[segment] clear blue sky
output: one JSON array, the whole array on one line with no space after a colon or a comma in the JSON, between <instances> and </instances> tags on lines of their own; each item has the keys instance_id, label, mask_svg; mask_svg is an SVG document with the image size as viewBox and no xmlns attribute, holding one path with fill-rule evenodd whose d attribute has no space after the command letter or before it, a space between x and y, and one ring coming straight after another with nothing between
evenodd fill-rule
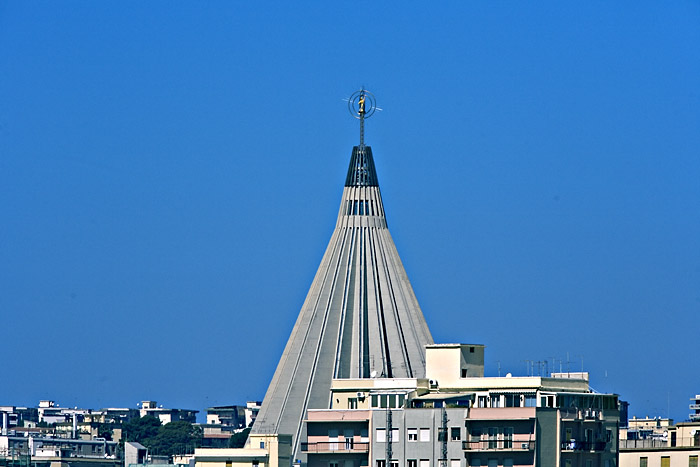
<instances>
[{"instance_id":1,"label":"clear blue sky","mask_svg":"<svg viewBox=\"0 0 700 467\"><path fill-rule=\"evenodd\" d=\"M0 404L34 404L46 397L68 407L133 406L142 399L196 409L262 398L333 229L352 145L358 142L358 128L341 100L363 85L375 93L383 110L367 123L367 141L373 148L391 231L436 341L487 344L487 374L527 374L526 360L564 360L563 369L580 370L582 358L594 389L619 393L635 415L687 417L689 400L700 388L700 2L668 2L352 2L0 2L0 276L1 355Z\"/></svg>"}]
</instances>

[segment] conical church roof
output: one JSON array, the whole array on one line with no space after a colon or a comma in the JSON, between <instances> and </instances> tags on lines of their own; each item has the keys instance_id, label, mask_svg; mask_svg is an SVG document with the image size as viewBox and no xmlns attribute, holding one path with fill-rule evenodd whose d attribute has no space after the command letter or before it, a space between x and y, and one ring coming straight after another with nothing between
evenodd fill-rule
<instances>
[{"instance_id":1,"label":"conical church roof","mask_svg":"<svg viewBox=\"0 0 700 467\"><path fill-rule=\"evenodd\" d=\"M297 452L304 419L307 409L331 409L331 380L335 378L422 378L425 373L424 345L434 343L388 229L371 148L362 144L353 149L336 226L263 401L251 434L293 434L293 456Z\"/></svg>"}]
</instances>

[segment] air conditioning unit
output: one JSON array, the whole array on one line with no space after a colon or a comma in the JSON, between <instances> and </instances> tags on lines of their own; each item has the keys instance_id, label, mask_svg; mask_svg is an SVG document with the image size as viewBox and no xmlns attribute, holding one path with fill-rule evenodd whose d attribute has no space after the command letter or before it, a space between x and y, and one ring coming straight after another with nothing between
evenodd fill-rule
<instances>
[{"instance_id":1,"label":"air conditioning unit","mask_svg":"<svg viewBox=\"0 0 700 467\"><path fill-rule=\"evenodd\" d=\"M529 443L521 443L521 449L526 450L529 448Z\"/></svg>"},{"instance_id":2,"label":"air conditioning unit","mask_svg":"<svg viewBox=\"0 0 700 467\"><path fill-rule=\"evenodd\" d=\"M430 379L429 382L430 387L433 388L437 388L438 386L438 382L439 381Z\"/></svg>"},{"instance_id":3,"label":"air conditioning unit","mask_svg":"<svg viewBox=\"0 0 700 467\"><path fill-rule=\"evenodd\" d=\"M357 392L356 395L357 398L361 400L365 398L365 394L362 392Z\"/></svg>"}]
</instances>

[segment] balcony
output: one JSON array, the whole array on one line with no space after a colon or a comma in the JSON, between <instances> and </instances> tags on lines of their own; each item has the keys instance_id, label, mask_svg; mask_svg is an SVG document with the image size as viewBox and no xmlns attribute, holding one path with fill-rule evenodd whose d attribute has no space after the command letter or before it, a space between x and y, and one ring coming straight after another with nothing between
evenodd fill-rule
<instances>
[{"instance_id":1,"label":"balcony","mask_svg":"<svg viewBox=\"0 0 700 467\"><path fill-rule=\"evenodd\" d=\"M578 441L573 440L566 442L561 443L561 450L566 451L581 451L596 452L605 451L607 444L605 441L596 441L592 442L584 441Z\"/></svg>"},{"instance_id":2,"label":"balcony","mask_svg":"<svg viewBox=\"0 0 700 467\"><path fill-rule=\"evenodd\" d=\"M463 450L468 451L520 451L518 452L533 451L535 448L535 441L529 440L525 441L515 440L508 440L500 439L498 440L489 440L467 441L463 441Z\"/></svg>"},{"instance_id":3,"label":"balcony","mask_svg":"<svg viewBox=\"0 0 700 467\"><path fill-rule=\"evenodd\" d=\"M310 443L301 443L301 451L308 453L368 453L370 442L312 442Z\"/></svg>"}]
</instances>

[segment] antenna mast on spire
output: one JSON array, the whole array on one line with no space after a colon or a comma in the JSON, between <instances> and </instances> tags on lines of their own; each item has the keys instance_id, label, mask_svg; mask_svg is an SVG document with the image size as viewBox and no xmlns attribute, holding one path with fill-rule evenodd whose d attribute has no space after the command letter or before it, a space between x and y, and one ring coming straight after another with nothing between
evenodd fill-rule
<instances>
[{"instance_id":1,"label":"antenna mast on spire","mask_svg":"<svg viewBox=\"0 0 700 467\"><path fill-rule=\"evenodd\" d=\"M351 114L356 118L360 120L360 148L364 148L364 119L372 116L376 110L382 110L376 106L376 99L372 93L363 88L352 94L348 100L348 108Z\"/></svg>"}]
</instances>

